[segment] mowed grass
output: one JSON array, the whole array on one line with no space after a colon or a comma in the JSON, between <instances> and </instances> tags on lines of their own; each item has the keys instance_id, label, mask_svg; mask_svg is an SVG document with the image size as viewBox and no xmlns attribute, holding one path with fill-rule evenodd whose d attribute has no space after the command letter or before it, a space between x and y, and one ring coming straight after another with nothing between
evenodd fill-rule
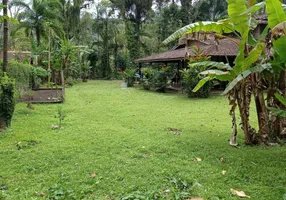
<instances>
[{"instance_id":1,"label":"mowed grass","mask_svg":"<svg viewBox=\"0 0 286 200\"><path fill-rule=\"evenodd\" d=\"M137 88L121 89L121 81L90 81L66 89L66 103L62 105L56 104L35 104L35 110L29 110L24 103L17 103L11 129L0 135L0 198L9 199L116 199L124 198L128 199L143 199L159 197L169 199L188 197L201 197L205 199L240 199L231 193L230 189L242 190L253 199L262 200L272 200L285 199L286 187L286 148L278 146L274 147L265 146L255 147L244 146L242 132L239 137L240 148L229 147L228 140L231 135L231 120L228 114L228 108L227 100L221 96L214 96L208 99L189 99L182 95L174 94L163 94L145 91ZM56 115L58 106L62 106L66 114L63 124L64 129L52 131L51 126L57 123ZM168 130L171 128L180 130L180 135L175 135ZM202 158L199 163L195 158ZM227 172L224 176L222 170Z\"/></svg>"}]
</instances>

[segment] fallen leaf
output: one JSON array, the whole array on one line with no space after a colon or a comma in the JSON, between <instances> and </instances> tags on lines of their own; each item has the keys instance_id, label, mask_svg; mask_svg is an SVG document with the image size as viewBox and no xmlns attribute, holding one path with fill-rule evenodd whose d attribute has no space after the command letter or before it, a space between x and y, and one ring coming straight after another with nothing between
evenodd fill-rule
<instances>
[{"instance_id":1,"label":"fallen leaf","mask_svg":"<svg viewBox=\"0 0 286 200\"><path fill-rule=\"evenodd\" d=\"M202 161L202 159L198 157L196 157L195 161L200 162Z\"/></svg>"},{"instance_id":2,"label":"fallen leaf","mask_svg":"<svg viewBox=\"0 0 286 200\"><path fill-rule=\"evenodd\" d=\"M228 172L226 170L222 170L222 174L224 175Z\"/></svg>"},{"instance_id":3,"label":"fallen leaf","mask_svg":"<svg viewBox=\"0 0 286 200\"><path fill-rule=\"evenodd\" d=\"M95 178L97 176L96 173L92 173L91 176L91 178Z\"/></svg>"},{"instance_id":4,"label":"fallen leaf","mask_svg":"<svg viewBox=\"0 0 286 200\"><path fill-rule=\"evenodd\" d=\"M222 156L220 159L221 162L225 162L225 160Z\"/></svg>"},{"instance_id":5,"label":"fallen leaf","mask_svg":"<svg viewBox=\"0 0 286 200\"><path fill-rule=\"evenodd\" d=\"M171 191L168 189L163 192L168 193Z\"/></svg>"},{"instance_id":6,"label":"fallen leaf","mask_svg":"<svg viewBox=\"0 0 286 200\"><path fill-rule=\"evenodd\" d=\"M44 197L45 195L45 193L41 192L36 192L36 195L39 196Z\"/></svg>"},{"instance_id":7,"label":"fallen leaf","mask_svg":"<svg viewBox=\"0 0 286 200\"><path fill-rule=\"evenodd\" d=\"M243 191L233 190L235 189L230 189L232 193L233 194L243 198L250 198L250 196L246 195Z\"/></svg>"},{"instance_id":8,"label":"fallen leaf","mask_svg":"<svg viewBox=\"0 0 286 200\"><path fill-rule=\"evenodd\" d=\"M192 197L190 198L186 199L188 200L205 200L203 198L199 197Z\"/></svg>"}]
</instances>

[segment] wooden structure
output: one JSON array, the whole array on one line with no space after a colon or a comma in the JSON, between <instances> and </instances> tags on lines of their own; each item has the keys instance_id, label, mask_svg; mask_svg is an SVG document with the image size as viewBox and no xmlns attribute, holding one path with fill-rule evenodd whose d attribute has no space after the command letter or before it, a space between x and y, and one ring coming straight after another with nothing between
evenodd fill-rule
<instances>
[{"instance_id":1,"label":"wooden structure","mask_svg":"<svg viewBox=\"0 0 286 200\"><path fill-rule=\"evenodd\" d=\"M172 49L168 51L162 53L156 54L142 58L136 59L135 62L139 63L140 68L141 63L165 63L163 64L173 63L177 64L177 72L172 83L172 87L180 87L181 83L181 74L179 70L187 67L188 61L190 57L194 57L195 55L193 51L193 46L197 46L201 50L203 50L206 56L210 56L212 61L222 62L226 63L230 63L232 66L238 52L239 40L231 36L231 35L225 38L218 40L216 37L215 33L196 33L183 35L179 40L179 43Z\"/></svg>"},{"instance_id":2,"label":"wooden structure","mask_svg":"<svg viewBox=\"0 0 286 200\"><path fill-rule=\"evenodd\" d=\"M203 50L207 56L211 56L211 60L216 61L224 62L228 62L232 63L234 60L238 52L238 46L239 40L234 38L229 39L225 38L226 39L217 40L214 33L205 34L203 33L195 33L193 34L187 34L183 36L179 39L179 43L172 49L168 51L157 54L153 54L153 55L142 58L136 59L135 62L140 63L178 63L180 68L186 67L187 62L190 56L195 56L192 50L192 46L196 46Z\"/></svg>"},{"instance_id":3,"label":"wooden structure","mask_svg":"<svg viewBox=\"0 0 286 200\"><path fill-rule=\"evenodd\" d=\"M31 52L29 51L8 51L8 59L11 60L17 60L24 61L26 59L30 60ZM0 59L3 59L3 52L0 52Z\"/></svg>"},{"instance_id":4,"label":"wooden structure","mask_svg":"<svg viewBox=\"0 0 286 200\"><path fill-rule=\"evenodd\" d=\"M34 89L30 91L24 92L23 96L21 97L19 101L21 102L34 103L63 103L64 101L64 92L63 88L41 88L39 89Z\"/></svg>"}]
</instances>

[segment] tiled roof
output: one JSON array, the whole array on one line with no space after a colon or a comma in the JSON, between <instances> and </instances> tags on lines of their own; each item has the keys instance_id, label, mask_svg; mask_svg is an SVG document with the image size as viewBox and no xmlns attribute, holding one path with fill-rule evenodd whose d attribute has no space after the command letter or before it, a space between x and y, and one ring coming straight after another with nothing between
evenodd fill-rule
<instances>
[{"instance_id":1,"label":"tiled roof","mask_svg":"<svg viewBox=\"0 0 286 200\"><path fill-rule=\"evenodd\" d=\"M181 49L169 50L169 51L157 54L153 54L153 55L142 58L136 59L135 62L154 62L171 61L175 61L182 60L184 59L186 55L186 51L185 48L179 48Z\"/></svg>"},{"instance_id":2,"label":"tiled roof","mask_svg":"<svg viewBox=\"0 0 286 200\"><path fill-rule=\"evenodd\" d=\"M156 54L142 58L136 59L135 62L160 62L177 61L182 60L188 57L189 56L194 56L191 46L195 45L200 47L200 48L205 50L207 56L236 56L238 51L238 45L239 44L235 43L240 41L236 39L228 40L230 39L223 39L216 42L212 40L208 40L203 42L199 41L192 41L188 48L184 48L180 45L181 48L167 51L162 53Z\"/></svg>"}]
</instances>

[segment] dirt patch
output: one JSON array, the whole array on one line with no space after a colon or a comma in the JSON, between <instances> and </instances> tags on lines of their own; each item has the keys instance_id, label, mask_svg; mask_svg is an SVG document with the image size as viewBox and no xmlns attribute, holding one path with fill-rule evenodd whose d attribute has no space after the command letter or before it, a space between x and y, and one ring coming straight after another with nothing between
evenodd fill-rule
<instances>
[{"instance_id":1,"label":"dirt patch","mask_svg":"<svg viewBox=\"0 0 286 200\"><path fill-rule=\"evenodd\" d=\"M64 101L64 94L62 88L51 89L49 88L43 88L39 89L33 89L32 92L27 92L21 97L19 101L21 102L34 103L60 103Z\"/></svg>"}]
</instances>

